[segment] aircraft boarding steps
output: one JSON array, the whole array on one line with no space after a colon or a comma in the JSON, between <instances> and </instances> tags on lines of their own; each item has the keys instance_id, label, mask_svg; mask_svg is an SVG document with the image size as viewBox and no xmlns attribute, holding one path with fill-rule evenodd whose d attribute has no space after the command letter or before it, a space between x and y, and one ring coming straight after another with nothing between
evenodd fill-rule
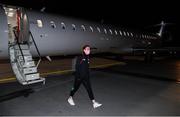
<instances>
[{"instance_id":1,"label":"aircraft boarding steps","mask_svg":"<svg viewBox=\"0 0 180 117\"><path fill-rule=\"evenodd\" d=\"M13 71L16 76L17 80L23 85L33 84L34 83L43 82L44 85L45 83L45 78L41 78L39 73L37 71L37 66L36 66L29 49L29 45L27 44L12 44L10 45L9 46L9 50L10 60L12 68Z\"/></svg>"}]
</instances>

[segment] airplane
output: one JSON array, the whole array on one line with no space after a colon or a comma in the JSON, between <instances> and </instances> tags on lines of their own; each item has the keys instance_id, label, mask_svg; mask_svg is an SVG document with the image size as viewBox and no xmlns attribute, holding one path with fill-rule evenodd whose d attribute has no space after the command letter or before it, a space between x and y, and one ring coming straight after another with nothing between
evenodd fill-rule
<instances>
[{"instance_id":1,"label":"airplane","mask_svg":"<svg viewBox=\"0 0 180 117\"><path fill-rule=\"evenodd\" d=\"M162 46L162 38L161 38L164 25L164 22L162 22L161 28L159 33L143 32L137 31L99 23L68 17L60 16L62 15L46 13L42 11L34 11L31 9L27 9L22 7L0 4L0 59L10 59L11 66L14 73L16 77L20 84L24 85L28 85L41 82L45 83L45 79L40 77L40 75L37 70L37 68L41 61L41 57L46 57L50 60L50 56L69 55L76 55L81 53L80 48L86 44L90 45L92 50L93 54L100 53L104 53L108 52L117 54L132 53L136 51L141 50L145 53L147 47L156 48ZM32 57L40 57L38 62L35 66L35 62ZM152 51L155 52L155 50Z\"/></svg>"}]
</instances>

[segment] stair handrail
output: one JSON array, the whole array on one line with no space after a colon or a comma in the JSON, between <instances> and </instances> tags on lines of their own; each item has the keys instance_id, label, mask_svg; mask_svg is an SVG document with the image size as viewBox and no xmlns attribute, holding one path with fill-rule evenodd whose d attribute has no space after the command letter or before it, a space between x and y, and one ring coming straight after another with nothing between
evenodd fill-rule
<instances>
[{"instance_id":1,"label":"stair handrail","mask_svg":"<svg viewBox=\"0 0 180 117\"><path fill-rule=\"evenodd\" d=\"M15 30L13 30L13 34L14 32L16 42L15 43L17 42L17 44L20 50L20 52L23 58L23 62L25 63L25 60L24 55L21 48L18 37L16 34Z\"/></svg>"},{"instance_id":2,"label":"stair handrail","mask_svg":"<svg viewBox=\"0 0 180 117\"><path fill-rule=\"evenodd\" d=\"M31 31L29 31L29 32L34 44L39 57L38 63L37 63L36 67L38 68L39 65L41 61L41 55L36 43L33 36Z\"/></svg>"}]
</instances>

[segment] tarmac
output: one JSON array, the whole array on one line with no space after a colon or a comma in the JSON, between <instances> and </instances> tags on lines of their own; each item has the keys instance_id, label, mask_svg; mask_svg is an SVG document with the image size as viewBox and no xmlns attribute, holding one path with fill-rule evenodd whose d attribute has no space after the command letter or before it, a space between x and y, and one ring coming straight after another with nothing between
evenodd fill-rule
<instances>
[{"instance_id":1,"label":"tarmac","mask_svg":"<svg viewBox=\"0 0 180 117\"><path fill-rule=\"evenodd\" d=\"M179 112L180 104L180 59L164 58L159 58L155 59L152 63L146 63L140 59L131 59L120 61L113 61L109 62L109 60L105 59L94 58L95 63L93 64L96 66L91 65L91 70L90 74L92 87L95 97L98 102L103 104L101 107L94 109L90 100L84 87L82 85L74 96L75 106L70 106L67 101L68 97L74 81L74 76L71 71L70 66L63 70L59 68L60 64L59 60L55 60L56 66L49 67L48 63L40 65L40 70L43 75L46 79L46 84L44 85L41 83L35 84L28 86L23 86L19 84L16 80L8 80L1 82L0 87L0 115L3 116L176 116L180 115L180 110ZM1 79L7 79L14 76L8 76ZM70 60L64 60L69 64ZM60 67L65 66L66 62L61 62L65 64ZM43 71L42 68L46 68ZM5 73L1 71L1 74Z\"/></svg>"}]
</instances>

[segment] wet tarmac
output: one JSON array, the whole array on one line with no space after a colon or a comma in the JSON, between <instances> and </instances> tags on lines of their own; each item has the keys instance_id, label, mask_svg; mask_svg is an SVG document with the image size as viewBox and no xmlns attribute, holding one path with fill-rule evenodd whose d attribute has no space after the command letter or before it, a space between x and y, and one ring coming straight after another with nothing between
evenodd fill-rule
<instances>
[{"instance_id":1,"label":"wet tarmac","mask_svg":"<svg viewBox=\"0 0 180 117\"><path fill-rule=\"evenodd\" d=\"M92 86L96 100L103 104L100 108L94 109L85 89L82 85L74 97L75 106L70 106L67 102L69 92L72 87L74 77L72 73L61 75L63 74L50 74L46 76L46 84L42 85L41 83L28 86L22 86L16 82L4 83L0 85L0 115L33 116L95 116L93 115L100 116L149 116L153 115L158 116L170 116L180 115L180 81L180 59L159 59L150 63L146 63L140 60L128 60L123 61L127 64L120 64L106 68L99 68L91 69L91 78Z\"/></svg>"}]
</instances>

